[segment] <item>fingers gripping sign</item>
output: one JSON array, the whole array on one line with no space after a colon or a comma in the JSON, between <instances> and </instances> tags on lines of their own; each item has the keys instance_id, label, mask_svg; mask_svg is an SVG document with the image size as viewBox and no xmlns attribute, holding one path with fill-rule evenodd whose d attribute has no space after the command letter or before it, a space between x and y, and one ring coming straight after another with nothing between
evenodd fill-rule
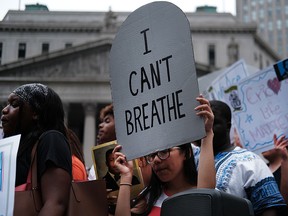
<instances>
[{"instance_id":1,"label":"fingers gripping sign","mask_svg":"<svg viewBox=\"0 0 288 216\"><path fill-rule=\"evenodd\" d=\"M123 148L122 147L121 145L117 145L114 149L113 152L115 159L115 165L119 171L121 176L121 183L122 181L122 177L126 177L130 178L129 184L130 183L131 183L132 178L133 174L133 162L131 161L127 161L126 156L121 152L119 151Z\"/></svg>"},{"instance_id":2,"label":"fingers gripping sign","mask_svg":"<svg viewBox=\"0 0 288 216\"><path fill-rule=\"evenodd\" d=\"M214 115L211 108L209 101L206 99L201 95L195 99L199 102L200 102L200 105L195 108L195 111L199 111L195 114L199 116L200 116L204 118L205 126L205 131L208 132L212 130L213 129Z\"/></svg>"}]
</instances>

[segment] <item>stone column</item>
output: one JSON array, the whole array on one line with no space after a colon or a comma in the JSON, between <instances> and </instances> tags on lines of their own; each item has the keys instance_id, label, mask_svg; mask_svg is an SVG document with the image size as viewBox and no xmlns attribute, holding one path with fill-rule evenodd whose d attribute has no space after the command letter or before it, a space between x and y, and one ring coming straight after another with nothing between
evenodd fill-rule
<instances>
[{"instance_id":1,"label":"stone column","mask_svg":"<svg viewBox=\"0 0 288 216\"><path fill-rule=\"evenodd\" d=\"M84 124L84 129L83 146L83 150L85 162L87 167L91 167L91 166L93 163L91 150L94 145L95 145L96 135L96 126L95 117L96 105L91 103L85 103L84 105L83 103L85 115Z\"/></svg>"},{"instance_id":2,"label":"stone column","mask_svg":"<svg viewBox=\"0 0 288 216\"><path fill-rule=\"evenodd\" d=\"M63 108L65 113L64 120L65 125L68 125L68 121L69 107L69 103L63 102Z\"/></svg>"}]
</instances>

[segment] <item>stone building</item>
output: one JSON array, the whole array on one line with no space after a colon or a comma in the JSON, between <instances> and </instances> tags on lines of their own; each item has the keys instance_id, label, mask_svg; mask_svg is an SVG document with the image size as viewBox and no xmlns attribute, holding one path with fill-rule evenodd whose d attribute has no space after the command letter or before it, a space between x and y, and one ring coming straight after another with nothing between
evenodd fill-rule
<instances>
[{"instance_id":1,"label":"stone building","mask_svg":"<svg viewBox=\"0 0 288 216\"><path fill-rule=\"evenodd\" d=\"M109 52L118 28L127 17L130 12L67 12L43 10L26 10L24 11L9 11L0 23L0 104L4 105L10 92L20 85L33 82L40 82L51 87L59 94L63 101L66 114L66 121L69 127L75 131L82 142L87 166L92 165L91 147L95 145L97 130L99 110L105 105L112 102L110 90L109 75ZM239 59L244 59L246 63L258 68L265 67L279 60L279 56L256 34L257 26L253 24L245 24L237 22L236 18L229 13L204 12L186 13L188 19L191 25L191 29L197 73L199 77L217 69L226 67Z\"/></svg>"},{"instance_id":2,"label":"stone building","mask_svg":"<svg viewBox=\"0 0 288 216\"><path fill-rule=\"evenodd\" d=\"M288 54L288 0L236 0L236 15L239 20L244 23L253 23L253 22L258 24L258 29L257 31L270 45L282 58L286 58Z\"/></svg>"}]
</instances>

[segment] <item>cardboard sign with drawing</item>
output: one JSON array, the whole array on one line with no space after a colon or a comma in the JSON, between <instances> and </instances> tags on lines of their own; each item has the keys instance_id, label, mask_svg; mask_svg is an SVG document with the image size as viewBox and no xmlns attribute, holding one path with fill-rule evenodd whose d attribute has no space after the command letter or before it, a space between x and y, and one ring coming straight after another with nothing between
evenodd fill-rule
<instances>
[{"instance_id":1,"label":"cardboard sign with drawing","mask_svg":"<svg viewBox=\"0 0 288 216\"><path fill-rule=\"evenodd\" d=\"M249 150L258 153L274 148L273 139L273 134L279 135L288 135L288 101L286 101L288 89L288 81L287 79L279 81L276 75L274 68L271 66L254 74L239 82L237 86L229 88L226 92L228 96L235 99L229 101L233 104L229 105L237 104L237 110L234 106L233 115L242 145Z\"/></svg>"}]
</instances>

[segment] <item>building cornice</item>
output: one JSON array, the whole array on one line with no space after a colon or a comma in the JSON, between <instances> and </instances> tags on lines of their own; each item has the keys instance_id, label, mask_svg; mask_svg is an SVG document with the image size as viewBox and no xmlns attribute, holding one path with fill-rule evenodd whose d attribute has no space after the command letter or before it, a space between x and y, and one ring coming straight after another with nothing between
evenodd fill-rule
<instances>
[{"instance_id":1,"label":"building cornice","mask_svg":"<svg viewBox=\"0 0 288 216\"><path fill-rule=\"evenodd\" d=\"M27 24L17 23L0 23L0 32L32 32L30 33L35 32L93 32L98 33L102 31L103 27L103 25L99 23L100 24L91 24L83 23L71 24L63 23L62 25L57 23L58 24L51 24L53 23L49 24L40 23L34 24L25 23Z\"/></svg>"},{"instance_id":2,"label":"building cornice","mask_svg":"<svg viewBox=\"0 0 288 216\"><path fill-rule=\"evenodd\" d=\"M257 26L255 25L244 25L238 24L230 25L232 24L226 25L198 25L200 24L194 25L196 24L191 23L190 28L191 28L191 32L200 33L198 32L209 33L243 33L256 34L257 30Z\"/></svg>"},{"instance_id":3,"label":"building cornice","mask_svg":"<svg viewBox=\"0 0 288 216\"><path fill-rule=\"evenodd\" d=\"M254 37L255 43L257 43L260 47L268 52L275 60L275 61L279 61L281 58L276 52L274 49L269 46L267 42L264 41L264 39L262 39L262 37L257 34L255 34Z\"/></svg>"},{"instance_id":4,"label":"building cornice","mask_svg":"<svg viewBox=\"0 0 288 216\"><path fill-rule=\"evenodd\" d=\"M113 41L113 37L110 37L110 38L106 36L105 38L101 39L101 38L95 41L83 44L83 45L76 46L53 52L52 52L34 57L29 58L14 62L8 64L0 65L0 77L2 71L6 71L14 69L19 67L23 67L37 62L45 61L57 58L63 56L72 54L97 47L111 46Z\"/></svg>"}]
</instances>

